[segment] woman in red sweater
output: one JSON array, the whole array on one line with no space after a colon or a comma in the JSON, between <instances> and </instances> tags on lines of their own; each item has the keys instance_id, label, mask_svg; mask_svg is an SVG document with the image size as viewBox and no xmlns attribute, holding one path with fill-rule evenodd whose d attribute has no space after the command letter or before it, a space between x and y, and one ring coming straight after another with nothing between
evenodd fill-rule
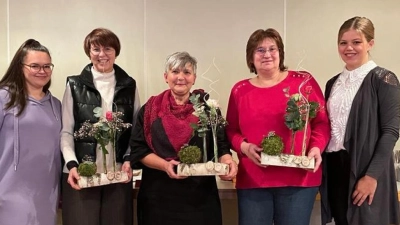
<instances>
[{"instance_id":1,"label":"woman in red sweater","mask_svg":"<svg viewBox=\"0 0 400 225\"><path fill-rule=\"evenodd\" d=\"M239 210L239 225L246 225L273 224L278 225L308 225L309 223L312 209L321 179L322 174L319 166L321 162L321 154L330 138L330 129L328 117L326 113L324 97L319 86L314 78L309 73L302 71L289 71L284 64L284 46L280 34L272 28L265 30L256 30L250 37L247 44L246 53L247 64L251 72L257 75L252 78L240 81L233 86L230 96L227 114L227 134L233 148L237 153L240 160L236 186L237 190ZM315 117L309 121L307 128L306 151L307 157L315 159L315 170L297 168L266 166L260 164L261 140L272 130L283 139L284 147L283 153L290 153L292 131L285 125L285 115L288 98L285 92L290 95L298 93L300 88L300 93L310 92L308 100L318 102L320 107ZM296 147L294 151L294 155L301 155L301 148L304 135L303 131L298 131L294 141Z\"/></svg>"}]
</instances>

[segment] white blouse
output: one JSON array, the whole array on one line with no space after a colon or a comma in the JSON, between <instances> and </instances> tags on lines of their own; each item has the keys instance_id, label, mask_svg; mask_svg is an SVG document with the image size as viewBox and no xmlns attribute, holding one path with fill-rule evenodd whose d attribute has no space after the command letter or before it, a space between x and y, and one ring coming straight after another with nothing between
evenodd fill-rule
<instances>
[{"instance_id":1,"label":"white blouse","mask_svg":"<svg viewBox=\"0 0 400 225\"><path fill-rule=\"evenodd\" d=\"M374 68L378 66L371 60L356 69L349 71L345 68L344 69L335 82L332 88L330 96L327 103L327 109L329 113L329 117L331 124L331 138L326 151L329 152L335 152L344 149L344 140L347 123L353 100L367 74Z\"/></svg>"},{"instance_id":2,"label":"white blouse","mask_svg":"<svg viewBox=\"0 0 400 225\"><path fill-rule=\"evenodd\" d=\"M73 101L69 84L68 82L67 84L62 102L62 115L63 127L61 133L61 148L66 164L70 161L75 161L78 163L74 148L74 137L73 137L75 121L73 115ZM116 83L114 70L109 73L100 73L92 68L91 71L93 75L93 81L94 85L99 92L100 93L103 111L103 116L105 117L107 111L112 111L114 92ZM102 173L104 170L103 161L103 157L101 149L98 146L96 152L97 157L96 158L97 172ZM140 102L137 87L134 102L134 107L133 124L135 124L137 114L140 108ZM106 159L106 165L108 170L112 170L113 161L113 157L111 154L107 154ZM64 167L63 172L67 173L69 172L65 164ZM130 153L130 149L129 146L125 154L126 155ZM118 169L122 166L118 163L117 165ZM111 147L110 142L107 148Z\"/></svg>"}]
</instances>

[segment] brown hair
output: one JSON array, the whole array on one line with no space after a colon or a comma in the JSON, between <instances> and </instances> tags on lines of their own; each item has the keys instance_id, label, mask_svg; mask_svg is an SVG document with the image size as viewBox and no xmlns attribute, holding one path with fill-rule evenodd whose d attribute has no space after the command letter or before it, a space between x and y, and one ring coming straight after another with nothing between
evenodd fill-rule
<instances>
[{"instance_id":1,"label":"brown hair","mask_svg":"<svg viewBox=\"0 0 400 225\"><path fill-rule=\"evenodd\" d=\"M368 19L369 18L356 16L352 18L345 21L341 26L338 33L338 44L344 33L352 29L353 29L363 34L368 42L370 42L373 38L374 40L374 26L372 22Z\"/></svg>"},{"instance_id":2,"label":"brown hair","mask_svg":"<svg viewBox=\"0 0 400 225\"><path fill-rule=\"evenodd\" d=\"M257 74L257 72L253 62L253 59L254 53L257 47L267 38L275 41L279 50L279 60L280 58L279 67L280 71L284 71L288 69L287 68L284 64L284 45L281 37L279 33L279 32L272 28L270 28L266 30L259 29L252 33L247 43L246 50L246 57L247 65L250 70L251 73L253 73Z\"/></svg>"},{"instance_id":3,"label":"brown hair","mask_svg":"<svg viewBox=\"0 0 400 225\"><path fill-rule=\"evenodd\" d=\"M29 39L24 42L16 52L4 76L0 81L0 88L5 88L8 90L9 96L10 101L5 105L5 109L9 109L13 107L19 107L18 116L23 112L26 106L26 101L28 94L25 77L23 70L23 66L24 60L29 51L38 51L47 53L51 60L51 57L48 49L37 41L33 39ZM43 92L47 92L51 84L51 79L43 88Z\"/></svg>"},{"instance_id":4,"label":"brown hair","mask_svg":"<svg viewBox=\"0 0 400 225\"><path fill-rule=\"evenodd\" d=\"M117 57L120 53L121 46L120 43L119 38L111 31L107 29L103 28L96 28L87 35L84 41L84 49L86 54L90 59L90 53L91 45L101 46L106 47L112 47L116 51L116 55Z\"/></svg>"}]
</instances>

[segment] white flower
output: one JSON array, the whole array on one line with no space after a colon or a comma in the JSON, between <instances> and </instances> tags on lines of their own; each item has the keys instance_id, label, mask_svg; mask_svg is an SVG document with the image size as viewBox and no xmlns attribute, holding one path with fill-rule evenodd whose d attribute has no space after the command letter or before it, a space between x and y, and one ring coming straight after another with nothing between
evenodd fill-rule
<instances>
[{"instance_id":1,"label":"white flower","mask_svg":"<svg viewBox=\"0 0 400 225\"><path fill-rule=\"evenodd\" d=\"M203 106L199 106L201 107L194 107L195 110L192 114L198 117L202 114L204 113L204 108L206 107Z\"/></svg>"},{"instance_id":2,"label":"white flower","mask_svg":"<svg viewBox=\"0 0 400 225\"><path fill-rule=\"evenodd\" d=\"M219 105L217 100L213 99L208 99L206 102L207 105L211 108L219 108Z\"/></svg>"}]
</instances>

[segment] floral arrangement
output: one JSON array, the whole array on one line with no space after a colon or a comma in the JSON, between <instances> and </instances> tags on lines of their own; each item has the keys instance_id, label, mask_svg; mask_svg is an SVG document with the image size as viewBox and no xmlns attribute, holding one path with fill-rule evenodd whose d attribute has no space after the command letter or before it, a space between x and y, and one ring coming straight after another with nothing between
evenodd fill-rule
<instances>
[{"instance_id":1,"label":"floral arrangement","mask_svg":"<svg viewBox=\"0 0 400 225\"><path fill-rule=\"evenodd\" d=\"M307 132L304 132L302 143L302 150L300 156L294 155L294 150L295 136L298 131L307 130L310 119L315 117L320 107L318 102L311 102L307 100L312 91L312 86L306 86L304 96L300 91L301 87L307 82L309 78L306 78L299 87L299 92L291 95L289 93L289 88L285 88L283 91L288 99L284 117L284 123L292 131L291 140L291 147L290 154L282 154L284 147L284 145L281 137L277 135L272 131L262 139L261 146L263 149L261 156L261 163L265 165L270 165L290 167L298 167L311 169L314 168L315 162L309 159L305 156L306 148Z\"/></svg>"},{"instance_id":2,"label":"floral arrangement","mask_svg":"<svg viewBox=\"0 0 400 225\"><path fill-rule=\"evenodd\" d=\"M287 104L285 118L285 125L292 131L291 144L291 154L294 154L294 141L296 132L304 129L306 130L308 126L309 120L315 117L319 109L319 102L309 102L308 99L312 91L312 87L308 85L305 89L305 95L302 95L300 92L295 94L289 95L289 88L284 89L285 96L289 98ZM302 151L303 156L305 152L306 138L306 132L304 132ZM302 85L300 85L300 89Z\"/></svg>"},{"instance_id":3,"label":"floral arrangement","mask_svg":"<svg viewBox=\"0 0 400 225\"><path fill-rule=\"evenodd\" d=\"M227 125L227 121L220 115L219 105L217 100L213 99L208 99L209 95L201 91L199 94L193 93L189 99L193 106L194 110L193 115L198 116L199 120L197 124L190 124L194 132L197 131L198 135L203 138L203 162L207 162L207 151L206 132L211 128L212 133L213 137L214 153L214 162L217 163L218 161L217 131L218 128L223 127ZM189 147L193 146L184 146L181 151L185 151ZM185 157L180 158L181 162L185 163ZM191 152L192 151L197 151L192 148Z\"/></svg>"},{"instance_id":4,"label":"floral arrangement","mask_svg":"<svg viewBox=\"0 0 400 225\"><path fill-rule=\"evenodd\" d=\"M116 136L117 132L119 132L132 126L130 123L124 123L122 119L123 113L118 111L117 112L107 111L105 117L102 116L103 112L101 107L97 107L93 110L95 118L98 118L98 122L93 124L89 121L85 121L80 129L73 134L76 139L81 139L87 137L91 137L95 138L100 147L102 151L103 159L103 166L107 175L106 158L109 153L106 147L110 142L112 146L112 153L114 158L113 163L113 172L115 172L116 166L115 146ZM83 163L83 165L78 167L78 172L84 176L93 176L96 172L95 164L92 160L88 160Z\"/></svg>"},{"instance_id":5,"label":"floral arrangement","mask_svg":"<svg viewBox=\"0 0 400 225\"><path fill-rule=\"evenodd\" d=\"M299 92L291 95L289 93L290 88L288 87L283 89L284 94L288 99L284 117L285 125L292 131L291 142L291 154L294 155L294 148L295 138L296 132L300 131L304 129L306 130L309 124L309 120L315 117L320 107L318 102L308 101L309 96L312 92L312 87L310 86L305 87L304 94L300 91L303 86L311 79L311 76L307 76L305 80L300 84L299 88ZM274 131L270 131L268 135L263 138L261 145L265 154L273 156L276 156L281 154L284 148L282 138L276 135ZM302 155L305 156L306 144L306 132L304 132L303 140L302 145Z\"/></svg>"}]
</instances>

